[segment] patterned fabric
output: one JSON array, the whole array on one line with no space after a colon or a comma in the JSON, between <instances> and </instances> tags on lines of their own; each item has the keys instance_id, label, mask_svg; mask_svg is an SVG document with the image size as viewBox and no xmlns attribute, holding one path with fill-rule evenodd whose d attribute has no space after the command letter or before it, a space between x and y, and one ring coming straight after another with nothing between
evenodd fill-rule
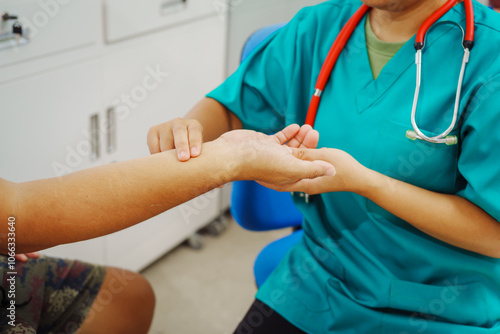
<instances>
[{"instance_id":1,"label":"patterned fabric","mask_svg":"<svg viewBox=\"0 0 500 334\"><path fill-rule=\"evenodd\" d=\"M7 256L0 255L1 298L0 319L0 333L17 334L46 333L50 334L73 333L79 328L89 311L101 287L106 271L104 267L94 265L73 260L67 260L42 256L38 259L31 259L26 263L16 263L15 288L15 299L16 306L15 310L16 326L12 327L8 323L10 299L8 295L10 287L9 279L11 270L7 269Z\"/></svg>"}]
</instances>

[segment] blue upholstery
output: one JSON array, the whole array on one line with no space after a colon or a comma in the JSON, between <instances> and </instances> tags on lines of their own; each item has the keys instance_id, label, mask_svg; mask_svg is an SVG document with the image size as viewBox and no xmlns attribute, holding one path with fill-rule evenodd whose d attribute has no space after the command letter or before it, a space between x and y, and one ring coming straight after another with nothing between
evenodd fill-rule
<instances>
[{"instance_id":1,"label":"blue upholstery","mask_svg":"<svg viewBox=\"0 0 500 334\"><path fill-rule=\"evenodd\" d=\"M254 231L263 231L291 227L296 227L302 224L302 214L295 206L289 193L281 193L264 187L253 181L238 181L233 183L231 203L231 212L236 222L246 229ZM296 244L302 236L303 231L297 231L288 236L271 243L264 248L257 257L254 266L254 272L257 286L261 286L291 247ZM286 25L284 24L279 24L263 28L254 33L247 41L242 51L241 61L244 61L249 54L264 40L275 31Z\"/></svg>"},{"instance_id":2,"label":"blue upholstery","mask_svg":"<svg viewBox=\"0 0 500 334\"><path fill-rule=\"evenodd\" d=\"M269 26L260 29L251 35L247 40L243 48L241 56L241 62L245 60L252 51L261 43L274 32L286 25L286 23L281 23Z\"/></svg>"},{"instance_id":3,"label":"blue upholstery","mask_svg":"<svg viewBox=\"0 0 500 334\"><path fill-rule=\"evenodd\" d=\"M296 207L292 201L290 193L284 192L279 192L262 186L254 181L238 181L233 183L233 187L231 201L231 212L237 223L246 229L254 231L264 231L290 227L300 226L302 223L302 214Z\"/></svg>"},{"instance_id":4,"label":"blue upholstery","mask_svg":"<svg viewBox=\"0 0 500 334\"><path fill-rule=\"evenodd\" d=\"M299 230L283 238L270 243L260 252L255 261L254 266L254 273L256 284L259 288L274 270L291 247L299 241L303 234L303 230Z\"/></svg>"}]
</instances>

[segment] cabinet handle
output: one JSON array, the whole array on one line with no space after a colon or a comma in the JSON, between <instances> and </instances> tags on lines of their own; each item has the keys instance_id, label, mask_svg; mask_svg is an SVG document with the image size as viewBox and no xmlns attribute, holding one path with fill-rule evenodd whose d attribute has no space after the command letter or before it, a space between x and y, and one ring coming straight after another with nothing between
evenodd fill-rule
<instances>
[{"instance_id":1,"label":"cabinet handle","mask_svg":"<svg viewBox=\"0 0 500 334\"><path fill-rule=\"evenodd\" d=\"M18 16L16 15L12 15L7 12L3 12L1 16L2 21L17 20L18 18Z\"/></svg>"},{"instance_id":2,"label":"cabinet handle","mask_svg":"<svg viewBox=\"0 0 500 334\"><path fill-rule=\"evenodd\" d=\"M97 114L93 114L90 118L90 132L91 150L90 159L91 161L95 161L99 159L100 155L100 145L99 124L99 115Z\"/></svg>"},{"instance_id":3,"label":"cabinet handle","mask_svg":"<svg viewBox=\"0 0 500 334\"><path fill-rule=\"evenodd\" d=\"M0 51L10 49L14 49L20 46L27 45L30 41L28 37L29 35L29 29L27 28L24 29L24 33L22 27L20 32L19 30L20 26L18 24L15 28L16 28L16 33L12 32L2 33L0 35ZM14 31L14 27L11 29Z\"/></svg>"},{"instance_id":4,"label":"cabinet handle","mask_svg":"<svg viewBox=\"0 0 500 334\"><path fill-rule=\"evenodd\" d=\"M116 115L115 108L111 107L107 109L107 115L106 113L107 121L106 129L107 139L107 153L114 153L117 149L117 134L116 129L117 125L116 120Z\"/></svg>"},{"instance_id":5,"label":"cabinet handle","mask_svg":"<svg viewBox=\"0 0 500 334\"><path fill-rule=\"evenodd\" d=\"M169 0L161 2L160 9L160 14L165 15L177 12L186 9L187 5L187 0Z\"/></svg>"}]
</instances>

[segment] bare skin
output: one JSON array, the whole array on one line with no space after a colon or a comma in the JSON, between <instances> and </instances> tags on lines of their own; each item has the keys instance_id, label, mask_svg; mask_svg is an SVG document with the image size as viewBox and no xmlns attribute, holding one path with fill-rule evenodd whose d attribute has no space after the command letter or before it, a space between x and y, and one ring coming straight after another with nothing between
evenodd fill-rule
<instances>
[{"instance_id":1,"label":"bare skin","mask_svg":"<svg viewBox=\"0 0 500 334\"><path fill-rule=\"evenodd\" d=\"M369 12L372 29L378 38L384 41L391 42L403 42L408 40L416 33L423 22L436 10L444 4L447 0L429 0L425 1L415 0L395 0L391 1L383 0L365 0L364 3L373 8Z\"/></svg>"},{"instance_id":2,"label":"bare skin","mask_svg":"<svg viewBox=\"0 0 500 334\"><path fill-rule=\"evenodd\" d=\"M305 177L315 177L334 174L333 166L327 163L302 161L294 156L297 152L281 146L300 132L299 125L292 125L273 136L243 130L230 132L215 141L203 145L204 155L185 163L179 162L175 151L166 152L153 156L100 167L57 178L17 184L0 179L0 218L5 221L10 217L16 217L16 252L27 252L66 243L88 239L114 232L138 223L231 180L242 179L260 179L280 184L293 183ZM148 281L139 274L124 270L107 267L103 283L87 317L77 334L101 333L146 334L151 324L155 303L154 291ZM8 224L0 224L0 253L8 253ZM38 259L39 253L16 254L17 261L25 262L30 258Z\"/></svg>"},{"instance_id":3,"label":"bare skin","mask_svg":"<svg viewBox=\"0 0 500 334\"><path fill-rule=\"evenodd\" d=\"M152 321L155 304L155 297L151 286L147 280L139 274L121 269L113 268L107 268L106 275L100 290L85 320L76 334L114 333L129 334L147 334Z\"/></svg>"},{"instance_id":4,"label":"bare skin","mask_svg":"<svg viewBox=\"0 0 500 334\"><path fill-rule=\"evenodd\" d=\"M232 180L241 179L255 179L277 184L292 183L306 177L316 177L328 173L333 174L333 166L323 162L312 163L296 159L290 149L281 146L300 131L299 125L292 125L275 135L269 136L257 132L242 130L229 132L215 141L203 145L204 155L183 164L178 161L175 151L169 151L143 158L112 164L78 172L61 177L17 184L0 179L0 220L7 222L9 217L16 217L16 251L20 253L31 252L61 244L84 240L108 234L136 224ZM0 252L5 254L12 250L7 249L8 224L0 224Z\"/></svg>"},{"instance_id":5,"label":"bare skin","mask_svg":"<svg viewBox=\"0 0 500 334\"><path fill-rule=\"evenodd\" d=\"M356 193L369 199L388 211L411 224L420 230L436 238L455 246L494 258L500 258L500 224L486 212L471 202L459 196L436 193L389 177L369 169L360 164L351 156L344 151L327 148L299 153L302 159L319 159L330 162L335 167L337 172L334 178L328 177L321 177L314 180L302 180L292 185L277 186L269 184L264 184L268 187L281 191L296 191L311 194L346 191Z\"/></svg>"},{"instance_id":6,"label":"bare skin","mask_svg":"<svg viewBox=\"0 0 500 334\"><path fill-rule=\"evenodd\" d=\"M385 209L422 231L438 239L458 247L491 257L500 258L500 223L473 203L461 197L433 192L393 179L363 167L347 153L336 150L321 153L323 158L333 163L338 173L347 176L343 178L339 177L327 182L325 178L317 179L312 189L303 188L307 192L353 191L367 197ZM446 2L446 0L364 0L364 3L372 7L369 14L373 30L380 39L393 42L407 40L415 34L422 23L428 16ZM228 125L216 124L216 117L225 117L235 126L241 125L236 116L214 101L205 98L185 116L186 122L199 123L202 127L196 127L197 131L201 129L211 138L231 129ZM162 142L165 147L179 148L174 144L178 141L189 143L187 136L201 138L201 134L193 134L189 131L181 138L175 138L171 129L175 121L170 121L151 128L148 138L149 149L158 147L157 141ZM288 144L293 147L301 147L316 148L319 134L304 126L294 140ZM342 187L342 180L367 180L358 188ZM300 189L291 187L283 187L282 190Z\"/></svg>"},{"instance_id":7,"label":"bare skin","mask_svg":"<svg viewBox=\"0 0 500 334\"><path fill-rule=\"evenodd\" d=\"M216 139L225 132L242 128L242 122L231 112L215 100L208 98L203 98L199 103L192 108L184 118L178 118L152 127L148 132L147 141L151 155L157 153L172 149L176 149L180 161L186 161L192 158L199 156L201 152L201 146L204 141L210 141ZM300 131L287 142L288 146L293 148L304 147L316 148L319 137L319 133L307 125L301 127Z\"/></svg>"}]
</instances>

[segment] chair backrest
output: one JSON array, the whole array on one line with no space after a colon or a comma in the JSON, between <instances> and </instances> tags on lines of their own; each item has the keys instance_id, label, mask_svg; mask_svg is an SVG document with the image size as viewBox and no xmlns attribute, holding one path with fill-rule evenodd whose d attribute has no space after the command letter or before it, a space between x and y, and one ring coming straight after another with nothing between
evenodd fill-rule
<instances>
[{"instance_id":1,"label":"chair backrest","mask_svg":"<svg viewBox=\"0 0 500 334\"><path fill-rule=\"evenodd\" d=\"M247 40L242 50L240 61L243 62L254 49L259 45L273 33L286 25L286 23L280 23L274 25L268 26L260 29L253 33Z\"/></svg>"},{"instance_id":2,"label":"chair backrest","mask_svg":"<svg viewBox=\"0 0 500 334\"><path fill-rule=\"evenodd\" d=\"M300 226L302 223L302 214L295 206L289 193L283 193L272 190L262 186L256 182L252 181L238 181L233 183L233 187L231 199L231 212L236 222L243 227L250 230L261 231ZM266 27L259 30L250 36L245 45L242 51L241 61L244 61L249 54L261 43L274 32L285 25L284 23Z\"/></svg>"}]
</instances>

